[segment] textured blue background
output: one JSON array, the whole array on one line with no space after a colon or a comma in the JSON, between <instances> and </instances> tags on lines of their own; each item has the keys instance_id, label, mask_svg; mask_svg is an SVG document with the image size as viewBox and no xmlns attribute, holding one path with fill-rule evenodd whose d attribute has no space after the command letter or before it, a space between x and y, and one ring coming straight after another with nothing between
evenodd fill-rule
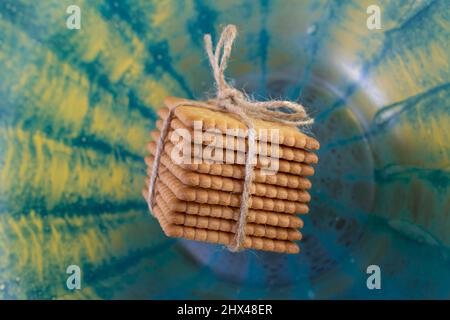
<instances>
[{"instance_id":1,"label":"textured blue background","mask_svg":"<svg viewBox=\"0 0 450 320\"><path fill-rule=\"evenodd\" d=\"M0 298L86 299L135 298L276 298L299 299L343 298L371 299L388 298L450 298L450 57L450 13L448 0L396 1L268 1L131 1L1 0L0 11ZM318 121L312 131L321 142L320 161L313 182L312 212L306 218L301 254L289 256L257 252L248 252L232 255L222 247L166 238L149 214L141 194L145 173L145 145L165 95L199 99L213 92L213 82L202 45L202 34L211 33L216 40L222 26L234 22L240 31L226 75L258 99L281 98L301 101ZM66 268L73 263L82 268L82 290L71 292L66 287ZM382 291L366 289L366 267L372 263L382 267ZM371 31L366 28L366 7L377 3L382 11L382 29ZM82 7L82 30L66 29L66 7L71 4Z\"/></svg>"}]
</instances>

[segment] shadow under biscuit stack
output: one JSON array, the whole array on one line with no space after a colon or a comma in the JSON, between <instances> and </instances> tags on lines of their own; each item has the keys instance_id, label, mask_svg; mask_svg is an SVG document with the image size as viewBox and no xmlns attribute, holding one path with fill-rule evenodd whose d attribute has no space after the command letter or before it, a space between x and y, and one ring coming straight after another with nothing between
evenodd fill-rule
<instances>
[{"instance_id":1,"label":"shadow under biscuit stack","mask_svg":"<svg viewBox=\"0 0 450 320\"><path fill-rule=\"evenodd\" d=\"M168 135L165 140L155 185L155 199L152 211L166 236L220 244L228 246L233 243L237 229L245 174L245 161L248 148L246 134L248 129L243 122L229 113L192 106L186 105L175 108ZM303 226L301 215L308 213L311 197L308 191L312 186L309 179L314 173L313 165L319 161L314 151L319 149L319 141L301 132L295 127L257 119L253 122L256 133L256 148L254 173L250 191L249 206L243 248L285 253L297 253L301 250L296 242L302 238L300 230ZM173 97L166 99L166 107L157 111L161 119L157 121L157 127L151 134L151 140L146 147L150 155L145 158L147 173L146 186L143 191L143 196L148 200L148 185L163 120L168 116L169 109L181 101ZM274 138L273 132L277 133L277 142ZM189 153L186 157L186 149Z\"/></svg>"}]
</instances>

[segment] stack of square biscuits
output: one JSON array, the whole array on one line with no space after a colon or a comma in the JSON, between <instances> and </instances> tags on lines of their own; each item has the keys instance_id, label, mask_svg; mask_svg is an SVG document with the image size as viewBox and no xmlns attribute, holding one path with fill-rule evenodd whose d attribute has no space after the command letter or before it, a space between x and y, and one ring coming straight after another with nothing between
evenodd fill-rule
<instances>
[{"instance_id":1,"label":"stack of square biscuits","mask_svg":"<svg viewBox=\"0 0 450 320\"><path fill-rule=\"evenodd\" d=\"M245 162L247 147L247 127L236 117L225 112L190 106L186 99L186 104L176 108L164 146L155 186L155 201L152 211L167 236L227 245L231 245L235 238L245 171ZM318 163L318 156L312 152L319 149L319 142L301 132L296 128L278 123L254 119L257 151L253 180L250 191L249 207L245 232L244 248L286 253L299 253L299 246L293 241L300 240L302 236L298 228L303 228L303 220L297 215L306 214L309 210L308 203L311 197L308 191L312 185L308 178L314 174L313 164ZM149 179L163 121L168 115L170 109L181 100L171 97L166 99L166 107L157 111L162 120L157 120L157 129L151 133L151 140L146 147L150 155L145 158L147 169L146 186L143 191L143 195L147 200Z\"/></svg>"}]
</instances>

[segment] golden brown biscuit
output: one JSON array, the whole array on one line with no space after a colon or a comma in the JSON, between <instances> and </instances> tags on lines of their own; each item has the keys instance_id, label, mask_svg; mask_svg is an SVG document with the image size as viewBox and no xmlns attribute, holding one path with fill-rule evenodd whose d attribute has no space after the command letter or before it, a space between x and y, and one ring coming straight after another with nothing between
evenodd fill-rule
<instances>
[{"instance_id":1,"label":"golden brown biscuit","mask_svg":"<svg viewBox=\"0 0 450 320\"><path fill-rule=\"evenodd\" d=\"M243 181L241 180L211 175L204 174L188 171L170 162L167 157L162 156L161 160L161 164L170 171L171 174L177 178L180 182L186 186L236 193L242 193L243 189ZM286 188L274 185L256 183L252 183L250 189L250 194L262 197L273 198L294 201L305 201L307 192L303 189L297 188ZM150 157L147 172L150 177L153 160Z\"/></svg>"},{"instance_id":2,"label":"golden brown biscuit","mask_svg":"<svg viewBox=\"0 0 450 320\"><path fill-rule=\"evenodd\" d=\"M191 157L189 161L185 161L181 158L178 164L186 169L202 173L206 173L239 179L244 176L244 159L239 158L239 164L233 163L227 163L225 156L223 157L222 161L217 162L215 158L204 154L203 158ZM292 162L281 159L278 160L277 171L271 171L270 163L260 163L265 160L258 157L255 167L255 172L261 176L266 176L266 179L277 179L273 176L277 176L281 173L287 173L292 175L311 176L314 174L314 169L311 165L296 162ZM173 145L170 141L166 141L164 145L164 152L172 159L172 152L176 152ZM150 153L154 155L156 148L156 142L152 141L148 143L147 148ZM154 137L159 137L159 134L154 134Z\"/></svg>"},{"instance_id":3,"label":"golden brown biscuit","mask_svg":"<svg viewBox=\"0 0 450 320\"><path fill-rule=\"evenodd\" d=\"M223 150L224 153L226 149L235 151L239 154L244 154L248 148L246 139L228 135L216 134L209 132L201 132L188 128L176 118L174 118L171 123L171 129L168 134L169 140L172 141L171 138L175 131L173 131L182 129L188 131L193 144L197 144L194 137L199 136L203 137L198 143L206 146L213 147L217 150ZM275 157L289 161L301 162L311 164L318 164L318 157L316 154L306 150L278 145L273 146L269 143L263 143L257 140L256 147L256 153L268 157ZM162 120L158 120L156 123L158 133L162 128ZM164 110L160 110L157 114L164 114ZM176 134L173 139L178 139ZM241 157L244 155L238 155Z\"/></svg>"},{"instance_id":4,"label":"golden brown biscuit","mask_svg":"<svg viewBox=\"0 0 450 320\"><path fill-rule=\"evenodd\" d=\"M161 163L167 168L181 181L186 185L197 186L205 188L213 188L216 183L220 183L224 191L241 192L241 187L235 187L236 182L242 187L242 179L238 179L220 176L215 176L207 173L203 173L196 171L192 171L184 168L184 166L178 166L172 163L170 159L165 152L161 156ZM254 184L261 184L274 185L296 189L310 189L312 185L309 179L304 177L280 173L271 176L277 177L275 179L266 179L267 175L264 175L262 180L258 170L255 170ZM146 163L150 168L153 163L153 156L149 156L144 159ZM213 181L215 178L221 178L220 182ZM277 178L281 175L281 178Z\"/></svg>"},{"instance_id":5,"label":"golden brown biscuit","mask_svg":"<svg viewBox=\"0 0 450 320\"><path fill-rule=\"evenodd\" d=\"M184 185L161 164L158 174L158 178L174 193L177 199L188 202L193 202L236 207L240 206L241 193L233 193L188 186ZM299 191L298 200L291 201L280 199L255 196L251 196L249 200L249 206L255 209L282 212L292 205L292 207L300 210L302 205L306 207L306 203L310 201L311 197L306 191ZM146 184L148 184L148 179L146 179Z\"/></svg>"},{"instance_id":6,"label":"golden brown biscuit","mask_svg":"<svg viewBox=\"0 0 450 320\"><path fill-rule=\"evenodd\" d=\"M283 200L252 196L249 201L249 208L257 210L280 212L288 214L306 214L309 210L309 206L305 203ZM176 178L171 175L163 165L161 165L156 183L157 189L159 183L163 184L171 190L172 199L165 199L169 205L171 210L182 212L186 212L186 207L188 203L196 203L196 201L192 202L177 197L177 190L179 194L183 186ZM209 202L197 201L198 203L227 206L239 208L240 206L240 196L242 195L224 193L218 196L216 191L213 192L216 194L209 196L203 194L199 196L200 200L209 200ZM168 176L168 181L160 178L161 175ZM149 179L147 177L146 182L147 188Z\"/></svg>"},{"instance_id":7,"label":"golden brown biscuit","mask_svg":"<svg viewBox=\"0 0 450 320\"><path fill-rule=\"evenodd\" d=\"M186 106L178 106L174 112L175 116L186 126L190 128L194 128L194 121L202 121L205 130L217 129L223 132L227 132L227 129L238 129L247 130L247 126L236 116L229 113L217 110L217 111L198 107ZM279 133L279 144L302 149L318 150L320 146L319 142L315 139L301 132L295 127L275 122L271 122L258 119L253 119L254 128L258 133L262 130L266 130L277 129ZM189 100L172 97L165 98L165 104L170 110L176 104L185 100L188 104ZM270 142L270 135L264 139L260 139L260 135L257 133L257 139ZM237 136L246 137L238 134Z\"/></svg>"},{"instance_id":8,"label":"golden brown biscuit","mask_svg":"<svg viewBox=\"0 0 450 320\"><path fill-rule=\"evenodd\" d=\"M158 206L164 213L168 222L172 224L211 230L236 233L237 222L231 220L187 214L174 211L171 211L161 196L157 193L156 198L156 203ZM283 228L266 225L247 223L244 234L259 237L282 240L289 240L293 241L301 239L301 234L299 230L291 228Z\"/></svg>"},{"instance_id":9,"label":"golden brown biscuit","mask_svg":"<svg viewBox=\"0 0 450 320\"><path fill-rule=\"evenodd\" d=\"M156 205L153 211L154 215L158 220L165 234L170 237L179 238L184 238L190 240L222 244L227 246L232 244L235 236L233 233L218 231L175 225L168 222L162 210ZM280 253L285 253L294 254L300 251L299 246L295 243L290 241L270 239L266 238L250 236L246 236L244 242L243 247L247 249L252 249L277 252Z\"/></svg>"},{"instance_id":10,"label":"golden brown biscuit","mask_svg":"<svg viewBox=\"0 0 450 320\"><path fill-rule=\"evenodd\" d=\"M304 224L302 220L296 215L277 212L249 209L247 216L247 222L251 223L267 225L285 228L302 228ZM238 208L225 206L202 204L192 202L190 203L185 202L184 206L180 212L186 214L217 218L237 221L240 213ZM178 201L173 193L164 184L157 180L156 186L159 196L163 199L166 204ZM148 194L148 189L147 187L142 190L143 197L147 200ZM177 206L169 206L168 204L170 210L176 211L171 208L177 209Z\"/></svg>"}]
</instances>

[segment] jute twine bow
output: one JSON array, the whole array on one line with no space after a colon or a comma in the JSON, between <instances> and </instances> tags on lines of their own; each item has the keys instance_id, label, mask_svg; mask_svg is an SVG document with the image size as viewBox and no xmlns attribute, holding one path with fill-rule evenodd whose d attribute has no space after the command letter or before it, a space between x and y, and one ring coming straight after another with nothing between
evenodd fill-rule
<instances>
[{"instance_id":1,"label":"jute twine bow","mask_svg":"<svg viewBox=\"0 0 450 320\"><path fill-rule=\"evenodd\" d=\"M313 124L313 119L309 118L303 106L294 102L273 100L261 102L253 101L242 92L233 87L225 81L224 74L237 31L235 25L229 25L224 28L214 51L213 52L211 36L207 33L204 37L205 48L208 55L217 87L216 98L203 102L199 101L179 102L172 106L167 117L164 121L157 144L148 190L148 197L147 201L151 213L155 199L155 184L160 164L160 160L171 122L173 118L175 109L180 106L191 106L227 112L240 118L248 128L248 148L245 160L245 173L238 223L233 243L227 248L234 253L243 249L245 238L245 233L250 196L250 188L253 181L254 167L254 159L256 151L256 134L252 119L259 119L277 122L292 126L303 126ZM290 113L271 110L280 107L288 109Z\"/></svg>"}]
</instances>

